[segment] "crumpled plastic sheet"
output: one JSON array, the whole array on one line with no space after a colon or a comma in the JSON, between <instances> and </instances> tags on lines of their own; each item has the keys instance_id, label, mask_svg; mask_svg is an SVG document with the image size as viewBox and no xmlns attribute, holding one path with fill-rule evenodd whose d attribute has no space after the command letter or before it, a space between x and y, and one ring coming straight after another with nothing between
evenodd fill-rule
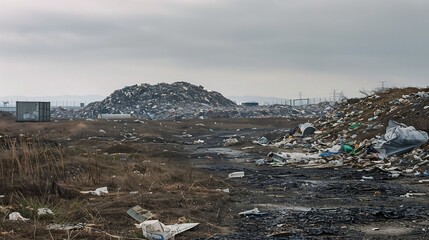
<instances>
[{"instance_id":1,"label":"crumpled plastic sheet","mask_svg":"<svg viewBox=\"0 0 429 240\"><path fill-rule=\"evenodd\" d=\"M375 143L374 148L379 154L380 158L389 157L393 155L399 155L408 152L417 147L425 143L429 140L428 133L418 130L417 131L414 127L399 123L393 120L390 120L385 134L383 135L381 139L377 140L376 145Z\"/></svg>"}]
</instances>

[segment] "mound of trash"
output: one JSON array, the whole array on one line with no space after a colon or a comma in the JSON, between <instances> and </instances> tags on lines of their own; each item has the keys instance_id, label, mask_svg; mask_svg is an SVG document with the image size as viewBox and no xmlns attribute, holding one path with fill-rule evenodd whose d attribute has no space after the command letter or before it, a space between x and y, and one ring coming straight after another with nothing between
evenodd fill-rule
<instances>
[{"instance_id":1,"label":"mound of trash","mask_svg":"<svg viewBox=\"0 0 429 240\"><path fill-rule=\"evenodd\" d=\"M102 115L110 114L110 117L123 118L133 117L151 120L169 120L192 119L236 118L274 118L278 117L295 118L310 118L319 117L326 109L330 109L330 103L326 103L296 107L285 105L255 106L253 107L240 106L231 101L217 92L205 90L202 86L198 86L183 82L177 82L172 84L163 83L154 85L145 84L129 86L114 92L101 102L94 102L83 108L71 109L59 107L52 110L52 118L68 119L71 118L96 118Z\"/></svg>"},{"instance_id":2,"label":"mound of trash","mask_svg":"<svg viewBox=\"0 0 429 240\"><path fill-rule=\"evenodd\" d=\"M346 138L356 135L357 139L361 140L369 138L382 133L387 126L390 120L394 120L417 128L425 131L429 131L429 121L426 120L429 118L429 88L424 89L412 88L396 89L389 89L380 93L371 95L361 99L351 99L341 104L333 111L322 118L317 120L314 124L315 127L323 132L325 138L328 134L330 138L335 138L339 135Z\"/></svg>"},{"instance_id":3,"label":"mound of trash","mask_svg":"<svg viewBox=\"0 0 429 240\"><path fill-rule=\"evenodd\" d=\"M262 137L254 142L260 145L269 145L289 149L275 153L270 153L269 157L273 166L282 166L286 164L301 164L318 167L330 167L351 166L365 169L370 172L376 169L388 172L392 178L405 174L409 174L429 176L429 146L428 142L429 122L429 89L407 88L403 89L389 89L383 92L371 95L361 99L350 99L312 123L304 123L291 130L281 139L275 141Z\"/></svg>"},{"instance_id":4,"label":"mound of trash","mask_svg":"<svg viewBox=\"0 0 429 240\"><path fill-rule=\"evenodd\" d=\"M144 84L129 86L123 88L115 91L109 96L101 102L95 102L90 104L84 108L74 111L74 117L87 118L94 118L101 114L131 114L138 117L149 119L164 119L164 116L190 117L200 110L215 107L232 107L237 105L234 102L226 98L219 93L214 91L209 91L200 86L193 85L186 82L176 82L171 84L165 83L155 84L157 85ZM60 109L54 111L54 117L57 115L65 115L69 114L66 109Z\"/></svg>"}]
</instances>

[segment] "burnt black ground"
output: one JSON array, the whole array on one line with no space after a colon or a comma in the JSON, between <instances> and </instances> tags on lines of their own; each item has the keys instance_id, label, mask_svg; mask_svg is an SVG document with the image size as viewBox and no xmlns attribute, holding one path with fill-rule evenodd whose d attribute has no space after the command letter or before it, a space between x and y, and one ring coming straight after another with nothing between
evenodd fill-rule
<instances>
[{"instance_id":1,"label":"burnt black ground","mask_svg":"<svg viewBox=\"0 0 429 240\"><path fill-rule=\"evenodd\" d=\"M230 194L232 201L220 211L226 215L221 225L231 224L235 230L228 234L214 236L208 239L342 239L429 239L427 232L429 228L429 205L428 196L414 196L407 198L400 196L409 193L428 193L428 186L417 182L423 178L402 176L397 179L390 179L387 174L381 171L366 171L345 166L338 168L298 168L286 165L283 167L255 166L254 161L265 157L271 149L253 145L249 142L233 147L223 147L221 141L223 136L228 135L228 130L210 136L205 144L198 146L189 146L188 150L193 153L193 163L196 167L216 176L227 178L229 173L237 171L245 171L245 177L236 179L226 179L232 186ZM267 214L263 216L238 217L238 212L256 208ZM253 137L264 132L248 130L240 130L240 132L230 131L230 135ZM242 150L244 146L255 146L254 150ZM373 180L363 180L362 176L373 177Z\"/></svg>"}]
</instances>

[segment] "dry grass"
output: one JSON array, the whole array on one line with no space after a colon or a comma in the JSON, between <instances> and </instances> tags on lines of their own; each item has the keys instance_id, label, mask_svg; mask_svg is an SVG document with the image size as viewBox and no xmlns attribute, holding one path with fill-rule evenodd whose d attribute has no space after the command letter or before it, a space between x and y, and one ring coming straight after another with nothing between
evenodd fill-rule
<instances>
[{"instance_id":1,"label":"dry grass","mask_svg":"<svg viewBox=\"0 0 429 240\"><path fill-rule=\"evenodd\" d=\"M0 202L0 238L13 239L112 239L108 234L131 238L141 238L141 230L134 228L135 221L126 214L128 208L139 205L157 214L156 218L167 224L183 221L191 221L201 223L195 231L188 232L176 239L183 239L209 236L215 232L225 232L225 221L232 221L229 205L232 201L230 195L217 189L234 188L222 179L217 178L210 172L193 167L189 154L180 139L172 137L186 131L192 134L211 134L211 129L262 128L267 124L260 120L227 121L221 122L199 121L173 122L149 122L142 124L130 122L110 122L62 121L50 123L18 123L0 120L0 135L6 136L0 139L0 195L6 195ZM46 226L50 223L84 223L91 226L91 230L65 231L47 231ZM18 223L7 220L7 214L13 211L18 211L25 217L30 218L30 222ZM107 186L110 194L103 196L96 196L89 194L81 194L80 191L88 191ZM47 207L54 211L54 216L38 217L36 210L40 207ZM123 141L124 133L131 133L141 139L138 141ZM287 120L282 119L270 122L270 128L287 124ZM104 129L107 133L100 133L99 129Z\"/></svg>"},{"instance_id":2,"label":"dry grass","mask_svg":"<svg viewBox=\"0 0 429 240\"><path fill-rule=\"evenodd\" d=\"M92 147L78 146L72 149L61 147L49 147L35 140L27 140L16 138L7 138L2 144L0 152L0 193L7 195L0 204L6 206L8 210L0 213L0 232L15 231L2 236L11 239L110 239L108 234L130 238L141 237L141 232L133 226L134 221L125 214L127 209L138 204L152 211L165 223L174 223L178 221L196 221L213 225L213 221L221 222L220 218L209 219L207 214L216 216L221 209L219 205L228 202L229 196L215 189L231 187L226 183L189 167L185 167L174 160L185 158L181 152L158 152L163 149L162 144L150 143L134 152L132 147L113 147L109 144L101 144ZM85 223L91 225L91 232L87 229L70 231L49 231L45 228L50 222L59 223ZM7 214L13 211L19 212L25 217L31 220L27 223L14 224L6 220ZM100 197L80 194L81 190L91 190L107 185L110 195ZM37 216L37 208L48 207L56 214L52 216ZM115 151L129 150L134 153L127 153L124 160L115 155ZM110 150L113 154L104 154L105 150Z\"/></svg>"},{"instance_id":3,"label":"dry grass","mask_svg":"<svg viewBox=\"0 0 429 240\"><path fill-rule=\"evenodd\" d=\"M3 151L0 160L0 179L3 187L11 187L9 188L19 187L24 185L37 186L37 190L41 193L46 193L50 182L61 180L64 176L64 163L63 152L60 147L50 147L38 146L40 142L33 140L28 140L24 138L5 138L2 143L1 147Z\"/></svg>"}]
</instances>

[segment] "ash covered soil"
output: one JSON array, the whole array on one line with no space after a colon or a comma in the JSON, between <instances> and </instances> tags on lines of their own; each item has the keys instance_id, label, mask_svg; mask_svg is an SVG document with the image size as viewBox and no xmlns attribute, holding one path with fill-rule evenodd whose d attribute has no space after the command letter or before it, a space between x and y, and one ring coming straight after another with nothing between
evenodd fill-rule
<instances>
[{"instance_id":1,"label":"ash covered soil","mask_svg":"<svg viewBox=\"0 0 429 240\"><path fill-rule=\"evenodd\" d=\"M341 144L366 149L362 143L382 133L391 119L428 131L427 122L429 98L418 89L397 90L343 104L321 119L266 118L262 119L221 119L166 121L128 120L59 120L48 123L17 123L9 117L0 118L0 238L7 239L144 239L141 230L135 227L136 221L125 213L130 208L139 205L155 214L154 218L166 224L197 222L198 226L177 236L176 239L383 239L427 239L429 211L428 191L429 181L429 147L427 143L407 153L383 159L361 150L354 155L342 151L327 158L308 161L289 159L280 163L267 156L269 152L310 153ZM291 134L291 130L308 121L321 131L309 138ZM107 186L109 193L99 196L81 192ZM69 224L74 230L46 230L50 224ZM10 221L8 215L17 211L28 221ZM50 208L54 214L38 215L38 208ZM232 172L244 172L243 178L227 178ZM239 216L239 213L256 208L260 213ZM254 143L263 136L272 142L261 145Z\"/></svg>"}]
</instances>

